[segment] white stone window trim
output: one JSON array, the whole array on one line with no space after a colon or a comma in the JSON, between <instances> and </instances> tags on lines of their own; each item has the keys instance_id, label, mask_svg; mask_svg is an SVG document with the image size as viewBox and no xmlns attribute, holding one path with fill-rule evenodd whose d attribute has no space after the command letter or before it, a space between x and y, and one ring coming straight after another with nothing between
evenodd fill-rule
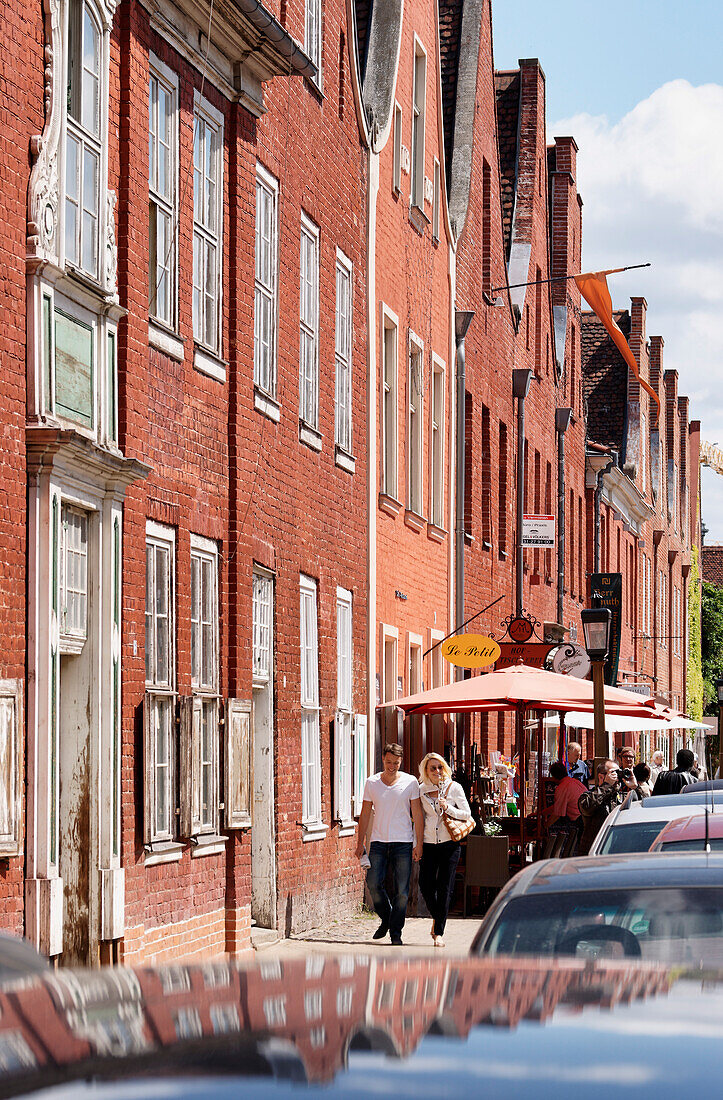
<instances>
[{"instance_id":1,"label":"white stone window trim","mask_svg":"<svg viewBox=\"0 0 723 1100\"><path fill-rule=\"evenodd\" d=\"M444 507L445 491L446 393L447 383L446 364L439 354L432 352L432 372L430 382L429 422L430 426L429 453L429 521L441 530L444 526L445 511ZM441 396L441 413L437 423L435 404L435 398L439 392ZM439 378L439 390L436 389L436 378Z\"/></svg>"},{"instance_id":2,"label":"white stone window trim","mask_svg":"<svg viewBox=\"0 0 723 1100\"><path fill-rule=\"evenodd\" d=\"M302 799L302 825L304 841L322 839L329 829L322 819L321 739L320 735L319 706L318 585L316 580L302 573L299 576L300 606L300 695L301 717ZM308 769L307 786L309 805L304 806L304 769ZM311 668L305 669L306 649L311 649Z\"/></svg>"},{"instance_id":3,"label":"white stone window trim","mask_svg":"<svg viewBox=\"0 0 723 1100\"><path fill-rule=\"evenodd\" d=\"M169 551L169 583L167 595L169 614L168 634L169 640L169 682L160 684L153 679L145 679L146 705L153 705L156 699L167 699L171 708L171 724L169 742L170 758L169 762L170 828L167 834L156 834L154 826L150 837L151 850L145 854L144 863L150 865L178 861L185 846L175 839L177 824L175 812L178 762L175 731L176 727L176 641L175 618L176 544L176 529L147 519L145 539L146 552L149 545ZM153 792L153 821L156 821L156 767L154 754L153 760L144 759L144 781Z\"/></svg>"},{"instance_id":4,"label":"white stone window trim","mask_svg":"<svg viewBox=\"0 0 723 1100\"><path fill-rule=\"evenodd\" d=\"M300 220L299 317L299 422L315 433L319 433L319 291L320 245L320 229L302 210ZM307 285L309 290L310 301L306 302ZM305 348L310 351L309 362L306 358Z\"/></svg>"},{"instance_id":5,"label":"white stone window trim","mask_svg":"<svg viewBox=\"0 0 723 1100\"><path fill-rule=\"evenodd\" d=\"M399 317L382 301L380 307L380 368L379 373L381 437L380 492L396 501L398 497L399 461L399 414L398 410L399 392ZM394 360L390 371L387 371L387 332L393 332L393 340ZM393 428L392 438L388 438L389 434L386 415L387 401L385 395L389 387L390 394L389 403L392 410ZM392 383L388 386L388 380Z\"/></svg>"},{"instance_id":6,"label":"white stone window trim","mask_svg":"<svg viewBox=\"0 0 723 1100\"><path fill-rule=\"evenodd\" d=\"M338 452L351 458L353 453L353 266L351 261L338 247L336 251L335 284L335 445ZM348 309L346 317L340 314L340 280L346 283Z\"/></svg>"},{"instance_id":7,"label":"white stone window trim","mask_svg":"<svg viewBox=\"0 0 723 1100\"><path fill-rule=\"evenodd\" d=\"M200 708L199 722L202 722L203 705L211 703L215 714L213 730L212 759L207 765L200 761L198 782L203 783L203 766L210 766L213 785L210 802L212 806L212 820L202 823L201 830L191 838L194 845L193 855L211 855L222 849L225 840L218 832L220 793L220 742L219 719L220 698L219 693L220 672L219 573L220 556L217 541L191 532L190 539L191 569L194 556L199 560L199 595L201 608L203 603L202 583L203 571L201 567L204 562L211 563L213 590L212 601L213 625L211 635L212 654L211 658L212 676L210 682L205 682L196 675L195 670L191 668L192 694L194 705L194 722L196 711ZM202 675L203 663L203 651L199 656L199 665ZM202 744L202 735L199 731L199 744Z\"/></svg>"},{"instance_id":8,"label":"white stone window trim","mask_svg":"<svg viewBox=\"0 0 723 1100\"><path fill-rule=\"evenodd\" d=\"M171 277L170 298L170 318L164 319L151 310L149 300L149 321L178 335L178 208L179 182L179 75L152 52L149 55L149 89L151 77L155 77L171 93L172 107L170 134L172 193L170 203L162 196L154 191L149 182L149 199L156 202L167 210L171 217L171 236L172 240L169 259L169 268Z\"/></svg>"},{"instance_id":9,"label":"white stone window trim","mask_svg":"<svg viewBox=\"0 0 723 1100\"><path fill-rule=\"evenodd\" d=\"M441 652L441 643L445 636L441 630L429 628L429 687L443 686L446 682L446 678L445 674L448 663L444 659ZM439 684L435 683L437 677L435 674L435 667L442 673L439 679Z\"/></svg>"},{"instance_id":10,"label":"white stone window trim","mask_svg":"<svg viewBox=\"0 0 723 1100\"><path fill-rule=\"evenodd\" d=\"M380 623L381 641L381 662L380 693L382 702L390 702L399 698L398 689L399 629L391 624ZM394 642L395 666L392 685L387 684L386 653L386 646L389 641ZM391 693L388 691L391 686Z\"/></svg>"},{"instance_id":11,"label":"white stone window trim","mask_svg":"<svg viewBox=\"0 0 723 1100\"><path fill-rule=\"evenodd\" d=\"M273 648L274 634L274 573L254 562L252 574L252 679L254 688L265 686L273 681L273 670L274 652ZM259 634L261 630L268 630L268 639L265 647L269 666L265 672L257 672L256 648L262 644ZM268 622L262 622L257 615L257 609L265 613L268 609ZM257 591L261 597L257 600Z\"/></svg>"},{"instance_id":12,"label":"white stone window trim","mask_svg":"<svg viewBox=\"0 0 723 1100\"><path fill-rule=\"evenodd\" d=\"M426 133L426 113L428 66L428 52L419 38L415 33L413 51L411 128L410 149L411 184L410 189L410 207L424 211L424 192ZM422 95L418 96L417 82L419 61L423 61L424 77Z\"/></svg>"},{"instance_id":13,"label":"white stone window trim","mask_svg":"<svg viewBox=\"0 0 723 1100\"><path fill-rule=\"evenodd\" d=\"M354 744L353 675L353 596L350 590L337 586L336 593L336 623L337 633L336 644L337 666L337 710L334 721L334 794L335 819L339 822L338 836L351 835L354 831ZM348 638L342 638L342 627L348 630Z\"/></svg>"},{"instance_id":14,"label":"white stone window trim","mask_svg":"<svg viewBox=\"0 0 723 1100\"><path fill-rule=\"evenodd\" d=\"M222 351L223 311L224 208L224 134L225 120L223 114L194 89L193 108L194 141L191 156L195 157L196 120L200 118L218 133L216 175L215 226L210 228L203 225L197 217L197 211L193 209L193 238L195 242L197 236L207 243L215 243L217 250L217 258L215 282L216 291L215 314L215 330L213 343L208 343L205 338L199 338L194 334L195 345L212 355L220 358ZM205 331L206 310L204 305L203 314L203 327Z\"/></svg>"},{"instance_id":15,"label":"white stone window trim","mask_svg":"<svg viewBox=\"0 0 723 1100\"><path fill-rule=\"evenodd\" d=\"M407 686L407 694L411 695L424 690L423 671L423 662L422 655L424 648L424 642L422 634L413 633L408 631L406 641L406 677L408 681ZM412 659L414 655L417 674L419 679L419 683L414 685L412 681Z\"/></svg>"},{"instance_id":16,"label":"white stone window trim","mask_svg":"<svg viewBox=\"0 0 723 1100\"><path fill-rule=\"evenodd\" d=\"M403 121L402 109L398 102L394 102L393 139L393 156L392 179L392 189L394 194L399 194L401 190L402 158L402 143Z\"/></svg>"},{"instance_id":17,"label":"white stone window trim","mask_svg":"<svg viewBox=\"0 0 723 1100\"><path fill-rule=\"evenodd\" d=\"M422 517L424 504L424 352L424 341L410 328L408 338L406 409L407 407L406 428L407 483L406 502L407 510L416 516ZM419 453L414 461L412 455L413 450L412 430L416 432L416 443ZM415 364L419 366L420 378L414 378Z\"/></svg>"},{"instance_id":18,"label":"white stone window trim","mask_svg":"<svg viewBox=\"0 0 723 1100\"><path fill-rule=\"evenodd\" d=\"M267 407L260 408L255 399L255 408L278 421L277 382L278 328L278 261L279 239L278 225L279 181L257 160L256 169L255 251L254 332L254 380L255 394L266 399ZM271 199L271 284L260 281L258 274L259 207L258 200L259 190L265 191ZM257 332L259 325L258 306L259 296L270 302L269 367L268 378L262 378L259 366Z\"/></svg>"},{"instance_id":19,"label":"white stone window trim","mask_svg":"<svg viewBox=\"0 0 723 1100\"><path fill-rule=\"evenodd\" d=\"M323 86L323 7L322 0L305 0L304 51L317 68L317 76L312 82L321 92Z\"/></svg>"}]
</instances>

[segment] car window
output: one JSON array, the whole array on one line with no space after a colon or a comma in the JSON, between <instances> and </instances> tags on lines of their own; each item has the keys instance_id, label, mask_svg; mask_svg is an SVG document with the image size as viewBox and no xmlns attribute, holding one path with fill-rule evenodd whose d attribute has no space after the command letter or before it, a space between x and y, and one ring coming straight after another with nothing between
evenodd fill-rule
<instances>
[{"instance_id":1,"label":"car window","mask_svg":"<svg viewBox=\"0 0 723 1100\"><path fill-rule=\"evenodd\" d=\"M617 854L641 852L649 851L650 846L667 822L666 818L661 821L648 821L625 825L616 825L611 828L596 854Z\"/></svg>"},{"instance_id":2,"label":"car window","mask_svg":"<svg viewBox=\"0 0 723 1100\"><path fill-rule=\"evenodd\" d=\"M674 964L723 966L723 889L704 887L668 887L664 888L631 888L626 890L566 892L513 898L504 906L489 936L481 940L480 953L492 955L573 956L586 958L607 957L617 958L632 957Z\"/></svg>"},{"instance_id":3,"label":"car window","mask_svg":"<svg viewBox=\"0 0 723 1100\"><path fill-rule=\"evenodd\" d=\"M679 841L673 841L662 843L659 849L654 850L680 852L695 852L699 853L705 849L705 841L702 837L698 839L687 839ZM708 843L711 851L723 851L723 837L709 838Z\"/></svg>"}]
</instances>

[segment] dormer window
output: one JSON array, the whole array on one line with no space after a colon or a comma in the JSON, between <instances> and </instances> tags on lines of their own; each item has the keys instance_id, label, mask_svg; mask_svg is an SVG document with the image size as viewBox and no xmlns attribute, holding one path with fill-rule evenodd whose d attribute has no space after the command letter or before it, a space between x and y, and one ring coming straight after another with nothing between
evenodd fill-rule
<instances>
[{"instance_id":1,"label":"dormer window","mask_svg":"<svg viewBox=\"0 0 723 1100\"><path fill-rule=\"evenodd\" d=\"M67 84L67 121L65 155L65 247L66 261L94 279L99 279L99 235L101 180L101 72L102 41L101 30L91 7L82 0L71 0L68 15Z\"/></svg>"}]
</instances>

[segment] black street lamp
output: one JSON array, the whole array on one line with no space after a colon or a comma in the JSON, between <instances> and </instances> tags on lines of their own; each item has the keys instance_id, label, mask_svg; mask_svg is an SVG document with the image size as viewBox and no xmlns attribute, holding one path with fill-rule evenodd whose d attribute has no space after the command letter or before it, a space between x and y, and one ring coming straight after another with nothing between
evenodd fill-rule
<instances>
[{"instance_id":1,"label":"black street lamp","mask_svg":"<svg viewBox=\"0 0 723 1100\"><path fill-rule=\"evenodd\" d=\"M612 616L608 608L582 609L581 615L585 646L591 661L594 693L594 754L596 758L606 758L609 754L609 741L605 726L604 695L604 663L608 653L610 629Z\"/></svg>"},{"instance_id":2,"label":"black street lamp","mask_svg":"<svg viewBox=\"0 0 723 1100\"><path fill-rule=\"evenodd\" d=\"M723 768L723 678L715 680L716 691L719 706L718 717L718 767L717 776L723 775L722 766Z\"/></svg>"}]
</instances>

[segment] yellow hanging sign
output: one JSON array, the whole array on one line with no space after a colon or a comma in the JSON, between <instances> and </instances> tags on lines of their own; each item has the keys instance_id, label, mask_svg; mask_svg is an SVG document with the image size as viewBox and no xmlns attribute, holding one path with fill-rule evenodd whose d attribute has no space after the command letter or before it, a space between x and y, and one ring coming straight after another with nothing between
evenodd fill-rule
<instances>
[{"instance_id":1,"label":"yellow hanging sign","mask_svg":"<svg viewBox=\"0 0 723 1100\"><path fill-rule=\"evenodd\" d=\"M449 638L441 644L441 650L443 657L449 662L457 666L468 668L481 668L493 664L500 656L500 648L497 642L488 636L473 634L463 634Z\"/></svg>"}]
</instances>

